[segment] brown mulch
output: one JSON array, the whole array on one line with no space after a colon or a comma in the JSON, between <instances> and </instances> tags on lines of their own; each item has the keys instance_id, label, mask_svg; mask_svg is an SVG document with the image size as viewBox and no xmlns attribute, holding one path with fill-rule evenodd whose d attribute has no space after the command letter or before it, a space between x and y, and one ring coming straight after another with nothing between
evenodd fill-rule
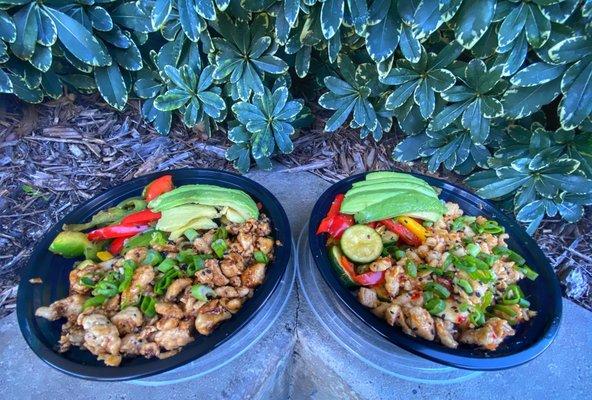
<instances>
[{"instance_id":1,"label":"brown mulch","mask_svg":"<svg viewBox=\"0 0 592 400\"><path fill-rule=\"evenodd\" d=\"M140 119L137 103L133 102L123 113L118 113L101 102L97 96L70 96L36 106L13 104L4 110L0 107L0 318L14 310L18 281L18 272L24 265L36 240L53 224L76 206L117 183L157 170L187 167L203 167L232 170L232 166L223 157L229 143L222 132L209 139L198 129L189 130L177 124L168 136L160 136ZM332 134L322 132L324 111L314 110L319 117L313 127L295 138L295 153L276 158L291 171L309 171L329 181L335 181L358 172L396 167L405 170L426 173L422 163L408 165L394 162L391 157L392 149L400 138L397 133L391 134L378 144L371 140L360 140L355 133L345 129ZM545 221L537 236L537 240L560 275L568 297L592 310L592 219L588 211L586 218L575 226L552 220ZM460 177L449 173L436 175L462 184Z\"/></svg>"}]
</instances>

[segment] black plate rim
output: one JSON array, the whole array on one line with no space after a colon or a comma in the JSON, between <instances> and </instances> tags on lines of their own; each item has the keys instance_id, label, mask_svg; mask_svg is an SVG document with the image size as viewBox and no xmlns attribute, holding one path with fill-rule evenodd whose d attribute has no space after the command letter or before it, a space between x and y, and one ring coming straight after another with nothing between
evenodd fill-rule
<instances>
[{"instance_id":1,"label":"black plate rim","mask_svg":"<svg viewBox=\"0 0 592 400\"><path fill-rule=\"evenodd\" d=\"M265 305L267 301L275 292L283 276L292 255L292 238L290 224L286 213L278 199L265 187L251 179L228 171L204 168L183 168L155 172L115 185L79 205L46 231L38 241L25 266L20 273L20 283L17 298L17 318L20 330L27 344L39 358L52 367L71 376L94 381L123 381L143 378L171 370L193 361L215 349L242 330ZM86 365L66 359L40 340L35 331L34 317L29 310L31 301L25 297L33 290L28 281L34 274L33 261L47 251L47 246L54 236L51 232L61 227L64 223L73 222L72 218L86 208L92 208L104 203L124 192L136 184L141 188L154 179L165 174L173 174L173 181L180 176L195 178L194 183L198 183L199 179L214 179L222 184L236 185L249 192L255 200L262 203L272 223L276 240L280 240L285 245L277 247L274 261L269 267L266 279L262 285L256 289L253 297L247 301L235 316L217 328L224 336L206 351L190 352L185 348L177 355L164 359L151 359L149 364L143 365L113 367ZM231 332L224 332L225 327L231 322L237 326Z\"/></svg>"},{"instance_id":2,"label":"black plate rim","mask_svg":"<svg viewBox=\"0 0 592 400\"><path fill-rule=\"evenodd\" d=\"M521 240L526 240L537 258L545 261L536 269L544 268L552 272L548 288L551 298L553 315L550 322L545 327L544 333L531 346L512 354L497 356L493 353L482 357L471 357L458 354L455 349L449 349L434 342L408 336L398 329L390 327L385 328L386 323L360 304L346 287L342 285L329 263L328 254L324 245L325 239L315 234L320 221L325 215L335 195L346 191L354 182L362 180L368 173L377 171L369 171L351 176L333 184L320 196L314 206L309 219L308 234L309 246L316 265L324 280L338 298L353 314L381 336L392 343L414 354L438 363L467 370L490 371L507 369L527 363L540 355L552 344L557 334L562 317L562 298L560 284L550 264L537 244L514 219L503 212L491 202L471 193L459 186L444 180L421 174L392 169L393 171L408 173L426 181L431 185L464 197L477 204L482 204L496 212L495 218L503 225L519 232Z\"/></svg>"}]
</instances>

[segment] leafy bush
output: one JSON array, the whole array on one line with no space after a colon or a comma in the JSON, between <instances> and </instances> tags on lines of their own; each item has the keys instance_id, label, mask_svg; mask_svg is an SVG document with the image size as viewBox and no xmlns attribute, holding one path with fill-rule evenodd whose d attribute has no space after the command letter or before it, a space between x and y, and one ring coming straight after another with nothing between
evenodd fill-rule
<instances>
[{"instance_id":1,"label":"leafy bush","mask_svg":"<svg viewBox=\"0 0 592 400\"><path fill-rule=\"evenodd\" d=\"M253 158L258 166L268 168L272 154L292 152L292 134L310 120L310 109L292 95L313 99L330 112L324 130L332 132L347 124L363 137L379 140L396 127L406 135L392 153L397 161L424 160L432 172L441 167L470 177L466 181L482 195L512 207L533 232L545 215L559 215L568 221L576 221L583 213L583 205L592 204L592 1L566 0L197 0L80 0L76 3L63 0L0 0L0 91L33 103L61 95L64 87L85 93L96 91L111 105L120 111L131 97L142 98L142 116L164 135L170 130L174 114L188 127L196 126L209 134L226 127L232 145L226 155L240 171L247 171Z\"/></svg>"}]
</instances>

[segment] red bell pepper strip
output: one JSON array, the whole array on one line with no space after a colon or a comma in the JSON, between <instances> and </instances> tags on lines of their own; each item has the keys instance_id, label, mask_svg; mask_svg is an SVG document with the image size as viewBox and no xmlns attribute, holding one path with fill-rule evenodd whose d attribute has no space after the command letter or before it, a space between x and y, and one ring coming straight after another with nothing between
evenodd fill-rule
<instances>
[{"instance_id":1,"label":"red bell pepper strip","mask_svg":"<svg viewBox=\"0 0 592 400\"><path fill-rule=\"evenodd\" d=\"M157 212L147 209L141 211L131 214L125 217L121 220L120 225L141 225L148 224L157 220L161 217L161 212Z\"/></svg>"},{"instance_id":2,"label":"red bell pepper strip","mask_svg":"<svg viewBox=\"0 0 592 400\"><path fill-rule=\"evenodd\" d=\"M345 257L347 256L342 256L341 263L343 267L353 280L355 282L359 285L364 286L374 286L383 284L385 281L385 271L380 271L376 272L372 271L357 275L355 271L354 265Z\"/></svg>"},{"instance_id":3,"label":"red bell pepper strip","mask_svg":"<svg viewBox=\"0 0 592 400\"><path fill-rule=\"evenodd\" d=\"M335 198L325 218L321 222L317 230L317 234L325 233L329 233L331 237L339 238L346 229L354 224L354 219L352 215L342 214L339 211L345 196L342 194L338 194Z\"/></svg>"},{"instance_id":4,"label":"red bell pepper strip","mask_svg":"<svg viewBox=\"0 0 592 400\"><path fill-rule=\"evenodd\" d=\"M415 235L411 231L401 224L391 219L387 219L380 221L387 229L397 234L402 241L409 245L416 247L420 246L422 243L420 239Z\"/></svg>"},{"instance_id":5,"label":"red bell pepper strip","mask_svg":"<svg viewBox=\"0 0 592 400\"><path fill-rule=\"evenodd\" d=\"M156 179L150 183L145 187L143 195L144 195L146 201L149 202L164 193L171 191L173 188L172 175L165 175Z\"/></svg>"},{"instance_id":6,"label":"red bell pepper strip","mask_svg":"<svg viewBox=\"0 0 592 400\"><path fill-rule=\"evenodd\" d=\"M149 228L147 225L125 226L127 225L113 225L97 229L92 231L87 234L87 238L92 241L119 238L123 237L126 238L146 230Z\"/></svg>"},{"instance_id":7,"label":"red bell pepper strip","mask_svg":"<svg viewBox=\"0 0 592 400\"><path fill-rule=\"evenodd\" d=\"M109 247L109 252L114 255L116 255L120 253L123 248L125 241L128 237L118 237L120 238L115 238L111 243Z\"/></svg>"}]
</instances>

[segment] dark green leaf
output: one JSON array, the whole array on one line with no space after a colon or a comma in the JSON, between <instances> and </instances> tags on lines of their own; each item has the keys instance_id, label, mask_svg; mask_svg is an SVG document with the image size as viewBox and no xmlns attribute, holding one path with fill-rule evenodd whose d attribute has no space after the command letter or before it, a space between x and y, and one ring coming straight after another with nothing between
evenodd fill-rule
<instances>
[{"instance_id":1,"label":"dark green leaf","mask_svg":"<svg viewBox=\"0 0 592 400\"><path fill-rule=\"evenodd\" d=\"M128 97L126 85L118 65L112 65L108 67L97 67L94 71L95 80L99 91L101 95L109 105L119 110L123 110L127 102Z\"/></svg>"}]
</instances>

